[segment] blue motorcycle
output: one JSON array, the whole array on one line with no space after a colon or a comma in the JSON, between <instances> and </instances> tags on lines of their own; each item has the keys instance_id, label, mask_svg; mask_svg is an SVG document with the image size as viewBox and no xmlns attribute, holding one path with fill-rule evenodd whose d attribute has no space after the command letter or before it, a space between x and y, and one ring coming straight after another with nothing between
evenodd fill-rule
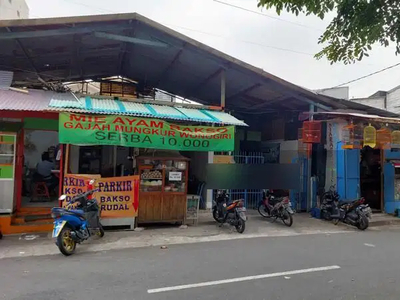
<instances>
[{"instance_id":1,"label":"blue motorcycle","mask_svg":"<svg viewBox=\"0 0 400 300\"><path fill-rule=\"evenodd\" d=\"M101 237L104 237L104 230L100 222L100 209L96 199L88 199L88 196L93 194L96 190L90 190L74 197L67 208L54 207L51 211L52 218L54 219L54 226L52 236L55 240L60 252L66 256L72 255L75 251L77 243L80 243L94 235ZM63 201L66 199L66 195L62 195L59 200ZM70 209L73 203L79 204L74 209Z\"/></svg>"}]
</instances>

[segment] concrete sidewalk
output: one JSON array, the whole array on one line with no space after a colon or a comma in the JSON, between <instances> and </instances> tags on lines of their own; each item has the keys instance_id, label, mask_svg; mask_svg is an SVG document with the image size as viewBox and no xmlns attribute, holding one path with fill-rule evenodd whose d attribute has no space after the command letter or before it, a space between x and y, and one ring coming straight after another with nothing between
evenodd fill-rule
<instances>
[{"instance_id":1,"label":"concrete sidewalk","mask_svg":"<svg viewBox=\"0 0 400 300\"><path fill-rule=\"evenodd\" d=\"M190 226L183 228L176 226L146 228L141 231L107 231L104 239L94 238L77 246L76 253L92 252L119 249L177 244L207 242L262 237L291 236L315 234L330 234L355 231L356 229L345 226L336 226L331 223L315 219L310 218L308 214L298 214L294 215L294 222L292 227L287 227L279 220L274 223L258 215L258 212L253 211L249 211L244 234L238 234L234 228L226 224L221 227L213 220L210 213L201 213L200 216L198 226ZM51 238L51 234L46 233L44 234L31 234L7 236L0 240L0 258L50 255L61 254Z\"/></svg>"}]
</instances>

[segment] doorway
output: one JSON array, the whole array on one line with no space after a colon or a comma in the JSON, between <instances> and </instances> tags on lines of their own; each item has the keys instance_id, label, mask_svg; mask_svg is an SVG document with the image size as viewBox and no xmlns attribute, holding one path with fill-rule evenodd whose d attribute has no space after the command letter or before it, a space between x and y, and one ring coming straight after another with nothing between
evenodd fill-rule
<instances>
[{"instance_id":1,"label":"doorway","mask_svg":"<svg viewBox=\"0 0 400 300\"><path fill-rule=\"evenodd\" d=\"M21 207L52 207L57 205L58 201L59 172L60 166L59 156L58 131L42 130L38 130L24 129L24 146L22 184L22 198Z\"/></svg>"},{"instance_id":2,"label":"doorway","mask_svg":"<svg viewBox=\"0 0 400 300\"><path fill-rule=\"evenodd\" d=\"M361 149L360 154L361 158L360 163L360 190L361 196L365 198L366 202L373 210L380 211L382 210L381 201L382 189L382 185L381 181L382 177L381 156L381 149L374 149L370 147L365 147Z\"/></svg>"}]
</instances>

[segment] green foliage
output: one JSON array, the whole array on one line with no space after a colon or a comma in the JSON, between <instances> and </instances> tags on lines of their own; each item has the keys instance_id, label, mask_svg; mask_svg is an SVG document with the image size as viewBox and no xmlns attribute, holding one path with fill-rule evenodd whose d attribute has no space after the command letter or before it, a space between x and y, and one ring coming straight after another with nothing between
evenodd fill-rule
<instances>
[{"instance_id":1,"label":"green foliage","mask_svg":"<svg viewBox=\"0 0 400 300\"><path fill-rule=\"evenodd\" d=\"M298 15L301 13L308 15L314 15L322 19L331 11L335 11L337 15L332 21L319 39L319 43L324 45L324 48L314 56L319 59L325 56L331 63L342 62L346 64L353 63L357 60L361 60L364 56L368 56L368 51L372 49L372 45L377 42L386 47L391 43L396 43L396 48L395 53L400 54L400 0L258 0L258 7L275 8L279 15L283 10Z\"/></svg>"}]
</instances>

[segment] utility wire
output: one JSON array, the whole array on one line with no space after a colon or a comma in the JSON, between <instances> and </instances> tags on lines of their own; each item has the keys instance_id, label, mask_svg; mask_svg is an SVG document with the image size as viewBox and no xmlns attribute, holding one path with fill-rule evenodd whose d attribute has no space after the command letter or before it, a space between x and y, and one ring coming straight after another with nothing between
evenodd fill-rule
<instances>
[{"instance_id":1,"label":"utility wire","mask_svg":"<svg viewBox=\"0 0 400 300\"><path fill-rule=\"evenodd\" d=\"M251 41L233 39L226 36L194 29L181 26L172 24L164 23L165 26L179 28L185 30L216 37L237 42L240 42L245 44L249 44L265 48L268 48L280 51L288 52L296 54L305 55L313 57L314 55L313 53L309 53L291 49L273 46ZM94 8L100 11L110 13L118 13L115 11L113 11L96 6L85 4L79 1L73 0L61 0L69 3L89 8ZM259 13L262 15L268 17L270 16ZM302 24L295 23L294 24L300 25ZM224 2L217 1L224 4ZM253 13L254 11L249 10ZM283 21L282 19L276 18ZM272 17L270 18L274 18L276 17ZM291 23L293 22L287 21Z\"/></svg>"},{"instance_id":2,"label":"utility wire","mask_svg":"<svg viewBox=\"0 0 400 300\"><path fill-rule=\"evenodd\" d=\"M233 4L218 0L212 0L215 2L234 8L244 11L248 12L262 16L276 20L298 26L314 30L321 32L323 32L323 30L313 27L308 26L300 23L287 20L277 17L269 15L256 11L252 10L239 6Z\"/></svg>"},{"instance_id":3,"label":"utility wire","mask_svg":"<svg viewBox=\"0 0 400 300\"><path fill-rule=\"evenodd\" d=\"M396 64L390 66L374 72L363 76L347 82L337 85L331 88L335 88L343 86L351 83L356 82L361 80L383 72L396 67L400 65L400 63L396 63Z\"/></svg>"}]
</instances>

